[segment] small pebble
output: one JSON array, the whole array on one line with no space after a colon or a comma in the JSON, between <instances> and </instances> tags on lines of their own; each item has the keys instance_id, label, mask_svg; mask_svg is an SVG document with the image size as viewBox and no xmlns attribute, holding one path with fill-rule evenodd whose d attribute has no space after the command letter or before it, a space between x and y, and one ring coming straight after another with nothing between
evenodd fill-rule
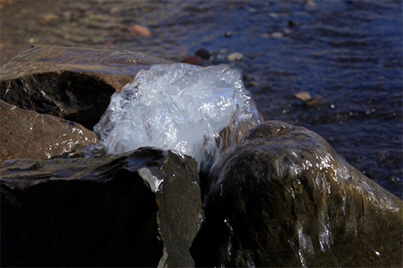
<instances>
[{"instance_id":1,"label":"small pebble","mask_svg":"<svg viewBox=\"0 0 403 268\"><path fill-rule=\"evenodd\" d=\"M209 60L211 56L211 53L205 49L201 48L202 49L198 49L195 53L195 55L201 57L203 59Z\"/></svg>"},{"instance_id":2,"label":"small pebble","mask_svg":"<svg viewBox=\"0 0 403 268\"><path fill-rule=\"evenodd\" d=\"M232 31L226 31L228 32L224 33L224 37L230 37L235 33Z\"/></svg>"},{"instance_id":3,"label":"small pebble","mask_svg":"<svg viewBox=\"0 0 403 268\"><path fill-rule=\"evenodd\" d=\"M247 84L248 87L258 87L259 85L260 84L256 81L249 81Z\"/></svg>"},{"instance_id":4,"label":"small pebble","mask_svg":"<svg viewBox=\"0 0 403 268\"><path fill-rule=\"evenodd\" d=\"M317 96L315 97L314 97L306 101L305 102L306 105L310 107L317 107L321 106L324 102L324 100L321 96Z\"/></svg>"},{"instance_id":5,"label":"small pebble","mask_svg":"<svg viewBox=\"0 0 403 268\"><path fill-rule=\"evenodd\" d=\"M231 61L239 61L243 59L243 54L239 52L234 52L230 54L227 57L228 60Z\"/></svg>"},{"instance_id":6,"label":"small pebble","mask_svg":"<svg viewBox=\"0 0 403 268\"><path fill-rule=\"evenodd\" d=\"M292 30L288 28L285 28L284 30L284 34L288 35L292 33Z\"/></svg>"},{"instance_id":7,"label":"small pebble","mask_svg":"<svg viewBox=\"0 0 403 268\"><path fill-rule=\"evenodd\" d=\"M291 19L290 21L289 19L288 24L289 27L293 27L295 24Z\"/></svg>"},{"instance_id":8,"label":"small pebble","mask_svg":"<svg viewBox=\"0 0 403 268\"><path fill-rule=\"evenodd\" d=\"M135 25L131 25L128 29L129 33L133 36L138 36L136 35L145 36L151 36L151 32L147 27L136 24Z\"/></svg>"},{"instance_id":9,"label":"small pebble","mask_svg":"<svg viewBox=\"0 0 403 268\"><path fill-rule=\"evenodd\" d=\"M301 92L294 95L294 96L299 99L303 101L307 101L307 100L311 99L311 94L310 96L309 92Z\"/></svg>"},{"instance_id":10,"label":"small pebble","mask_svg":"<svg viewBox=\"0 0 403 268\"><path fill-rule=\"evenodd\" d=\"M282 38L283 37L283 33L281 32L273 32L271 35L272 37L277 38Z\"/></svg>"},{"instance_id":11,"label":"small pebble","mask_svg":"<svg viewBox=\"0 0 403 268\"><path fill-rule=\"evenodd\" d=\"M188 57L183 61L189 64L196 65L197 65L201 62L202 58L198 56L190 56Z\"/></svg>"}]
</instances>

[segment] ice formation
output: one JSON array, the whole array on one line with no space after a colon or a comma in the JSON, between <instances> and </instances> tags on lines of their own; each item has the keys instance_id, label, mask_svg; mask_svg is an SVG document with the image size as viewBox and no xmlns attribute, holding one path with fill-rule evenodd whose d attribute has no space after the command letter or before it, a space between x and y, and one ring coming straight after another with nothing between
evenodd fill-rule
<instances>
[{"instance_id":1,"label":"ice formation","mask_svg":"<svg viewBox=\"0 0 403 268\"><path fill-rule=\"evenodd\" d=\"M179 63L173 64L154 65L148 70L141 70L136 76L133 81L124 86L122 90L112 94L111 102L98 124L94 127L94 131L100 136L101 143L105 148L107 153L116 154L136 149L145 146L151 146L166 149L170 149L194 157L197 161L200 169L209 166L219 154L223 146L223 139L220 135L220 131L226 127L230 127L230 145L234 145L237 126L242 122L250 122L252 126L261 122L261 118L251 97L243 85L240 72L237 70L219 66L202 67Z\"/></svg>"}]
</instances>

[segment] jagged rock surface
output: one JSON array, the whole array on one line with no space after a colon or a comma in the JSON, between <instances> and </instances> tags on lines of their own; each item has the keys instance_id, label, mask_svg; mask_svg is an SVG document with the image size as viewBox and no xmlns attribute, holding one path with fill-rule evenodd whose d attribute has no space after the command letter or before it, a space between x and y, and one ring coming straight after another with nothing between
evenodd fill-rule
<instances>
[{"instance_id":1,"label":"jagged rock surface","mask_svg":"<svg viewBox=\"0 0 403 268\"><path fill-rule=\"evenodd\" d=\"M143 267L158 266L194 266L189 249L201 223L201 201L196 162L190 157L178 155L173 152L141 147L139 150L119 155L85 159L86 158L54 159L43 161L29 159L9 160L0 163L1 209L1 266L95 266L99 267L112 266L139 266Z\"/></svg>"},{"instance_id":2,"label":"jagged rock surface","mask_svg":"<svg viewBox=\"0 0 403 268\"><path fill-rule=\"evenodd\" d=\"M0 68L0 98L21 108L28 109L33 109L40 113L46 113L79 123L91 130L98 121L108 105L110 96L116 91L132 80L139 70L148 68L154 64L167 63L167 61L135 52L72 47L50 46L37 46L20 54Z\"/></svg>"},{"instance_id":3,"label":"jagged rock surface","mask_svg":"<svg viewBox=\"0 0 403 268\"><path fill-rule=\"evenodd\" d=\"M268 121L250 130L236 147L225 152L210 172L211 185L204 204L206 220L192 248L192 253L198 266L218 266L279 267L357 267L392 266L401 267L403 263L401 255L402 246L403 204L401 200L378 185L351 166L335 152L325 140L314 132L282 122Z\"/></svg>"},{"instance_id":4,"label":"jagged rock surface","mask_svg":"<svg viewBox=\"0 0 403 268\"><path fill-rule=\"evenodd\" d=\"M24 110L0 100L0 161L8 159L23 158L46 159L64 154L78 153L80 149L87 145L98 141L96 134L79 124L50 115L44 114L40 114L34 111Z\"/></svg>"}]
</instances>

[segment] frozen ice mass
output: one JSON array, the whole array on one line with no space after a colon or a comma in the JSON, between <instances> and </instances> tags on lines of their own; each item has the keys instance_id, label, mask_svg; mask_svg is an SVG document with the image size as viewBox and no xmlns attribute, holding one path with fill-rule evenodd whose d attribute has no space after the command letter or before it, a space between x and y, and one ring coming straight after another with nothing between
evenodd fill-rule
<instances>
[{"instance_id":1,"label":"frozen ice mass","mask_svg":"<svg viewBox=\"0 0 403 268\"><path fill-rule=\"evenodd\" d=\"M122 90L113 94L109 106L93 130L100 136L100 141L108 154L117 154L147 146L169 149L194 157L198 163L199 170L208 167L220 153L225 144L231 146L235 144L239 125L247 121L251 126L261 123L261 118L254 102L242 82L241 73L237 70L219 66L202 67L182 63L170 64L154 65L148 70L140 70L133 81L124 86ZM224 138L220 134L226 127L230 136Z\"/></svg>"}]
</instances>

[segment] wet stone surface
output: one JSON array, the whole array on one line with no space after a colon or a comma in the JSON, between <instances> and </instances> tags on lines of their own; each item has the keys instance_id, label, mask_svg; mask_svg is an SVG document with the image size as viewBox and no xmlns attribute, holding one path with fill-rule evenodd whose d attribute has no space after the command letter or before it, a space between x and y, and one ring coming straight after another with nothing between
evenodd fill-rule
<instances>
[{"instance_id":1,"label":"wet stone surface","mask_svg":"<svg viewBox=\"0 0 403 268\"><path fill-rule=\"evenodd\" d=\"M210 172L210 187L205 198L205 222L191 250L197 266L258 266L313 267L338 266L342 267L385 266L402 266L401 249L403 216L402 212L403 204L401 200L381 187L350 165L332 149L330 145L319 135L302 127L296 127L280 121L267 121L250 130L236 147L226 151Z\"/></svg>"},{"instance_id":2,"label":"wet stone surface","mask_svg":"<svg viewBox=\"0 0 403 268\"><path fill-rule=\"evenodd\" d=\"M133 152L119 155L96 158L87 158L56 159L41 161L28 159L16 160L8 160L0 163L1 217L2 221L1 258L3 266L116 266L132 266L148 267L160 265L173 267L179 264L189 267L194 265L189 249L201 223L201 203L196 162L189 157L178 155L172 152L148 148L142 148Z\"/></svg>"},{"instance_id":3,"label":"wet stone surface","mask_svg":"<svg viewBox=\"0 0 403 268\"><path fill-rule=\"evenodd\" d=\"M79 153L82 148L87 145L98 141L96 134L79 124L46 114L40 114L34 111L24 110L0 100L0 161L8 159L23 158L31 158L44 160L49 158L62 155L75 154Z\"/></svg>"},{"instance_id":4,"label":"wet stone surface","mask_svg":"<svg viewBox=\"0 0 403 268\"><path fill-rule=\"evenodd\" d=\"M248 130L258 122L242 124L232 118L229 124L214 135L217 148L229 148L218 156L212 170L202 170L199 176L195 159L169 150L142 148L135 151L105 156L96 145L80 153L80 146L96 138L90 130L96 124L110 102L111 95L133 79L138 71L166 61L131 52L68 47L39 46L21 54L0 69L0 92L2 149L7 158L28 157L41 159L58 156L45 161L29 159L10 159L0 163L1 217L1 261L3 266L132 266L186 267L199 266L291 266L295 267L330 266L401 266L403 207L401 200L385 190L351 166L321 137L312 131L277 121L269 121ZM67 133L78 147L47 147L49 143L61 145ZM117 116L117 121L133 117L129 116ZM220 98L212 104L222 105ZM196 128L184 129L191 134ZM206 138L198 146L206 146ZM132 27L137 30L145 33L145 29ZM203 60L208 56L198 53ZM256 108L256 119L261 116ZM304 101L315 99L316 94Z\"/></svg>"},{"instance_id":5,"label":"wet stone surface","mask_svg":"<svg viewBox=\"0 0 403 268\"><path fill-rule=\"evenodd\" d=\"M110 96L134 78L137 72L142 69L148 69L151 65L167 61L136 52L55 46L37 46L20 54L1 67L0 72L0 98L23 109L32 109L38 112L51 114L62 118L80 123L91 130L98 121L108 105Z\"/></svg>"}]
</instances>

